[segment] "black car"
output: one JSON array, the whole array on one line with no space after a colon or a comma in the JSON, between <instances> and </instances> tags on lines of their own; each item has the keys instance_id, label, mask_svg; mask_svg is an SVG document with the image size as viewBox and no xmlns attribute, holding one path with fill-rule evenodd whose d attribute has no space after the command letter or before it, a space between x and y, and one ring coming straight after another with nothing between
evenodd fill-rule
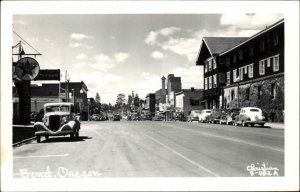
<instances>
[{"instance_id":1,"label":"black car","mask_svg":"<svg viewBox=\"0 0 300 192\"><path fill-rule=\"evenodd\" d=\"M185 113L176 113L175 116L175 121L186 121L187 120L184 114Z\"/></svg>"},{"instance_id":2,"label":"black car","mask_svg":"<svg viewBox=\"0 0 300 192\"><path fill-rule=\"evenodd\" d=\"M113 115L113 116L112 120L115 121L120 121L121 120L121 116L117 114Z\"/></svg>"}]
</instances>

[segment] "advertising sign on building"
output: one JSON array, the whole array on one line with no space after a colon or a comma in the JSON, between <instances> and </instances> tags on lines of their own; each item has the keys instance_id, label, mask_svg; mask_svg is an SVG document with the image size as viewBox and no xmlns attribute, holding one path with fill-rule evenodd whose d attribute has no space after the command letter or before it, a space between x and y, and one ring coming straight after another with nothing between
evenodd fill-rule
<instances>
[{"instance_id":1,"label":"advertising sign on building","mask_svg":"<svg viewBox=\"0 0 300 192\"><path fill-rule=\"evenodd\" d=\"M40 69L38 62L34 59L29 57L24 57L17 62L14 70L18 78L25 81L30 81L37 77L39 73Z\"/></svg>"},{"instance_id":2,"label":"advertising sign on building","mask_svg":"<svg viewBox=\"0 0 300 192\"><path fill-rule=\"evenodd\" d=\"M34 80L56 80L60 81L60 69L56 69L52 70L40 70L39 74L37 76Z\"/></svg>"}]
</instances>

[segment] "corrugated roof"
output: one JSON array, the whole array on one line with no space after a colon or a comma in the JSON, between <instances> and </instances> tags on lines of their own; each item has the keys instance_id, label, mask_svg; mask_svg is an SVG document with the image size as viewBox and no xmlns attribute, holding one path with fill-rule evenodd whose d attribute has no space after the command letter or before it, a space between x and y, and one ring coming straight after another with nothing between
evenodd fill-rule
<instances>
[{"instance_id":1,"label":"corrugated roof","mask_svg":"<svg viewBox=\"0 0 300 192\"><path fill-rule=\"evenodd\" d=\"M211 54L219 54L241 43L244 41L245 41L250 37L203 37L203 39L208 47L209 50Z\"/></svg>"}]
</instances>

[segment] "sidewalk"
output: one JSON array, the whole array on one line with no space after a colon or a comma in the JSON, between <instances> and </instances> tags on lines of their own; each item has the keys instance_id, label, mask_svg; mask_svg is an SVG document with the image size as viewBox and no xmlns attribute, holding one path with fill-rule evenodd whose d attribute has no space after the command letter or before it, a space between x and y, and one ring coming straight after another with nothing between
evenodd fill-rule
<instances>
[{"instance_id":1,"label":"sidewalk","mask_svg":"<svg viewBox=\"0 0 300 192\"><path fill-rule=\"evenodd\" d=\"M268 122L264 124L266 125L264 126L272 128L273 129L284 129L285 126L284 123L270 122Z\"/></svg>"}]
</instances>

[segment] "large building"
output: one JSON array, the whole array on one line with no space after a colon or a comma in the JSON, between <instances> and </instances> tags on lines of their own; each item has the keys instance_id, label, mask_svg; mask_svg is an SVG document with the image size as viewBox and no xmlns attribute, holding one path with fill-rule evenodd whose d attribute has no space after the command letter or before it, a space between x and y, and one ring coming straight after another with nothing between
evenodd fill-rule
<instances>
[{"instance_id":1,"label":"large building","mask_svg":"<svg viewBox=\"0 0 300 192\"><path fill-rule=\"evenodd\" d=\"M190 89L182 89L182 91L175 93L175 98L176 102L175 106L176 112L183 112L186 117L190 114L192 110L199 110L204 109L204 106L200 104L203 99L203 89L196 89L192 88Z\"/></svg>"},{"instance_id":2,"label":"large building","mask_svg":"<svg viewBox=\"0 0 300 192\"><path fill-rule=\"evenodd\" d=\"M145 103L144 107L147 112L149 112L149 114L153 117L155 114L155 104L156 100L155 95L154 93L151 93L147 94L145 101Z\"/></svg>"},{"instance_id":3,"label":"large building","mask_svg":"<svg viewBox=\"0 0 300 192\"><path fill-rule=\"evenodd\" d=\"M203 38L196 65L204 65L204 92L205 106L208 108L227 108L236 107L255 106L261 108L273 121L283 121L284 101L284 21L283 19L267 27L258 33L246 39L240 38L236 38L236 43L229 46L226 45L227 39L235 39L233 38ZM223 47L219 51L215 51L215 47Z\"/></svg>"}]
</instances>

